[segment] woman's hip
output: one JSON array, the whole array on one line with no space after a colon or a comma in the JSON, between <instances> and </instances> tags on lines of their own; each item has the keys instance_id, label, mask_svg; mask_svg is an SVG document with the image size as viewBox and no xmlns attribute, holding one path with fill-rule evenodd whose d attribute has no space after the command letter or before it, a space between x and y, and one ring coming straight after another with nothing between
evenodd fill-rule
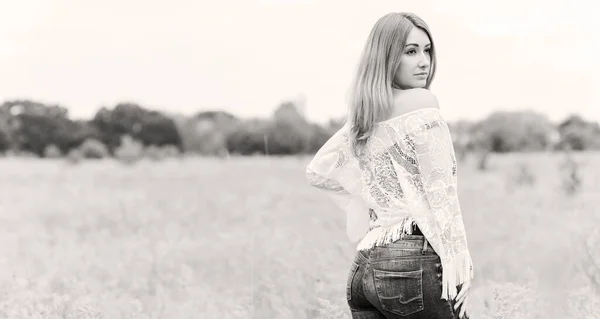
<instances>
[{"instance_id":1,"label":"woman's hip","mask_svg":"<svg viewBox=\"0 0 600 319\"><path fill-rule=\"evenodd\" d=\"M437 318L453 318L454 314L448 301L440 299L442 284L442 269L440 257L422 235L406 235L401 239L392 243L362 251L358 251L352 265L351 276L348 283L348 296L353 296L353 288L360 288L360 293L374 306L388 315L411 316L430 315Z\"/></svg>"}]
</instances>

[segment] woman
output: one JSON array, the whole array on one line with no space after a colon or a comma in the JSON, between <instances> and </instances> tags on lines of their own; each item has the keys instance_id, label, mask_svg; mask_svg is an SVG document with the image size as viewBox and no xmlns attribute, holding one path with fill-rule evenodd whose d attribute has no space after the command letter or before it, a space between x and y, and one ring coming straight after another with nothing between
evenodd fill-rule
<instances>
[{"instance_id":1,"label":"woman","mask_svg":"<svg viewBox=\"0 0 600 319\"><path fill-rule=\"evenodd\" d=\"M346 295L353 318L467 318L466 307L470 282L473 277L473 266L467 243L457 191L457 166L449 129L441 114L435 97L429 90L436 68L435 48L427 23L412 13L389 13L377 21L368 37L351 91L348 116L344 125L319 150L305 170L309 184L325 191L347 214L347 235L353 242L358 241L357 252L349 272Z\"/></svg>"}]
</instances>

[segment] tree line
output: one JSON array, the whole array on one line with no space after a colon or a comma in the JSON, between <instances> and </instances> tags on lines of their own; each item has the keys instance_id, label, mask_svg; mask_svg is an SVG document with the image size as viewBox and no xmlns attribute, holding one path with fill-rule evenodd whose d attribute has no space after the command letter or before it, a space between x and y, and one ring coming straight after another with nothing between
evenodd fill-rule
<instances>
[{"instance_id":1,"label":"tree line","mask_svg":"<svg viewBox=\"0 0 600 319\"><path fill-rule=\"evenodd\" d=\"M10 100L0 105L0 153L25 154L41 157L56 157L79 151L86 157L106 157L130 152L132 147L140 151L156 152L163 149L171 153L191 153L213 156L225 156L229 154L249 155L262 154L277 155L308 154L316 152L331 135L343 125L343 119L332 119L326 124L319 124L308 121L294 102L283 102L276 108L271 117L242 119L223 111L205 111L189 116L185 116L152 110L135 103L120 103L111 108L101 107L90 120L74 120L69 117L68 109L59 105L51 105L29 100ZM600 150L600 127L597 122L588 121L575 114L569 116L559 123L553 123L543 114L531 111L496 111L484 119L476 121L457 121L450 124L457 150L462 153L474 151L493 152L551 151L556 150Z\"/></svg>"}]
</instances>

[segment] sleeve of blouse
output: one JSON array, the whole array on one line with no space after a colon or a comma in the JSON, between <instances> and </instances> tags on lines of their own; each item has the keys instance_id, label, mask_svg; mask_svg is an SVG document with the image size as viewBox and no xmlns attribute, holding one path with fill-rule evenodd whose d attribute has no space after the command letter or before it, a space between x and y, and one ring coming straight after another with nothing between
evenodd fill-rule
<instances>
[{"instance_id":1,"label":"sleeve of blouse","mask_svg":"<svg viewBox=\"0 0 600 319\"><path fill-rule=\"evenodd\" d=\"M357 242L368 230L369 217L368 212L368 207L362 199L356 195L356 188L360 180L360 171L352 169L351 164L347 162L348 157L341 142L342 137L338 135L334 135L331 139L324 144L315 155L306 168L306 178L309 185L321 190L340 208L346 213L346 232L349 239L353 242Z\"/></svg>"},{"instance_id":2,"label":"sleeve of blouse","mask_svg":"<svg viewBox=\"0 0 600 319\"><path fill-rule=\"evenodd\" d=\"M430 212L429 216L435 217L435 222L431 223L436 229L430 231L435 231L439 235L437 246L442 245L447 248L444 254L447 260L452 263L454 269L459 269L462 277L468 276L472 277L472 263L468 252L467 241L458 194L457 164L450 130L446 122L439 115L435 120L427 121L423 130L418 130L412 137L418 170L422 187L423 196Z\"/></svg>"}]
</instances>

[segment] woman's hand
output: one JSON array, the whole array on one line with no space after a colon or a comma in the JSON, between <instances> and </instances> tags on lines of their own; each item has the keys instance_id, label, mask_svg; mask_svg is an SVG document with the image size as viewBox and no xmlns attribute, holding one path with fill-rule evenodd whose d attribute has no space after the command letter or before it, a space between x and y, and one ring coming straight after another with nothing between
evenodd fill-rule
<instances>
[{"instance_id":1,"label":"woman's hand","mask_svg":"<svg viewBox=\"0 0 600 319\"><path fill-rule=\"evenodd\" d=\"M468 318L466 311L467 306L466 308L468 298L468 294L470 287L470 281L465 281L461 286L460 291L457 296L455 300L456 304L455 302L454 309L456 310L460 307L459 319L460 318Z\"/></svg>"}]
</instances>

